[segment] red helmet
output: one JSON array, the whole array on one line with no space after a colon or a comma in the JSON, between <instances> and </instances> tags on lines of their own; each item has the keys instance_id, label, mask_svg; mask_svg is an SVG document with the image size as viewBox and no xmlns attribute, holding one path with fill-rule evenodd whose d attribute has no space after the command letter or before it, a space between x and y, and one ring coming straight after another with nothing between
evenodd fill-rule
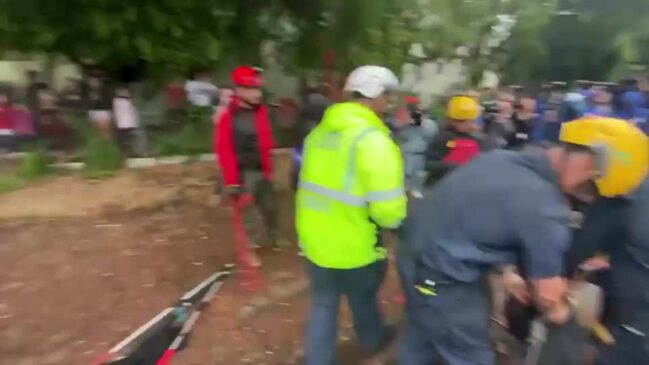
<instances>
[{"instance_id":1,"label":"red helmet","mask_svg":"<svg viewBox=\"0 0 649 365\"><path fill-rule=\"evenodd\" d=\"M418 105L419 103L419 98L415 96L406 96L405 99L406 104L411 105Z\"/></svg>"},{"instance_id":2,"label":"red helmet","mask_svg":"<svg viewBox=\"0 0 649 365\"><path fill-rule=\"evenodd\" d=\"M239 66L234 69L231 75L232 81L235 86L250 87L257 88L262 86L262 80L260 71L256 68L249 66Z\"/></svg>"}]
</instances>

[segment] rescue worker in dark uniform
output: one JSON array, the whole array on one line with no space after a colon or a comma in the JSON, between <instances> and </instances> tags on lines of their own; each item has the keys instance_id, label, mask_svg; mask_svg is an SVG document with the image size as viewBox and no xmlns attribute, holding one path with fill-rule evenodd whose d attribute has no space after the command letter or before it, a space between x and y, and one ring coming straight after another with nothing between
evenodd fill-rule
<instances>
[{"instance_id":1,"label":"rescue worker in dark uniform","mask_svg":"<svg viewBox=\"0 0 649 365\"><path fill-rule=\"evenodd\" d=\"M440 130L433 138L426 152L425 168L427 176L425 185L428 189L449 173L458 167L467 163L488 146L479 131L475 121L480 115L480 106L473 98L466 96L454 96L447 105L447 114L446 127ZM412 302L415 269L412 257L412 251L407 240L402 239L398 247L397 264L403 292L406 299L406 306ZM409 210L418 204L417 200L422 197L420 192L416 199L412 200Z\"/></svg>"},{"instance_id":2,"label":"rescue worker in dark uniform","mask_svg":"<svg viewBox=\"0 0 649 365\"><path fill-rule=\"evenodd\" d=\"M234 213L233 228L236 235L249 243L249 236L252 232L252 213L249 208L251 201L258 205L266 225L270 245L275 247L277 240L276 201L271 181L273 172L272 151L274 144L268 108L262 102L262 79L258 70L248 66L239 66L232 72L232 81L235 88L235 94L229 105L218 117L216 121L214 141L214 151L217 156L226 189ZM261 264L254 251L241 249L239 253L240 259L253 266L257 266ZM247 225L244 232L243 225Z\"/></svg>"},{"instance_id":3,"label":"rescue worker in dark uniform","mask_svg":"<svg viewBox=\"0 0 649 365\"><path fill-rule=\"evenodd\" d=\"M466 96L455 96L449 101L447 109L447 125L437 133L430 144L427 151L425 168L428 175L426 185L432 185L456 167L466 163L487 147L481 134L475 122L480 113L480 106L473 98Z\"/></svg>"},{"instance_id":4,"label":"rescue worker in dark uniform","mask_svg":"<svg viewBox=\"0 0 649 365\"><path fill-rule=\"evenodd\" d=\"M572 251L572 264L575 265L596 254L608 254L610 265L610 278L604 288L607 292L609 311L608 325L615 340L615 346L602 348L597 365L640 365L647 364L649 357L649 224L649 179L644 181L636 192L624 198L602 199L590 207L586 212L583 228L575 237L575 241Z\"/></svg>"},{"instance_id":5,"label":"rescue worker in dark uniform","mask_svg":"<svg viewBox=\"0 0 649 365\"><path fill-rule=\"evenodd\" d=\"M558 143L546 147L519 152L498 150L482 154L465 166L444 178L415 202L402 228L402 238L412 250L415 268L415 293L406 307L407 320L398 355L398 365L434 364L440 357L445 365L493 365L495 360L489 333L489 313L488 292L485 278L495 268L508 265L520 265L531 292L524 284L512 294L524 301L527 294L551 322L564 323L570 318L570 310L566 300L567 284L565 278L564 256L571 240L569 223L570 209L565 195L582 197L595 185L600 195L610 197L627 194L635 189L646 176L649 163L649 143L640 130L625 121L592 117L564 123Z\"/></svg>"}]
</instances>

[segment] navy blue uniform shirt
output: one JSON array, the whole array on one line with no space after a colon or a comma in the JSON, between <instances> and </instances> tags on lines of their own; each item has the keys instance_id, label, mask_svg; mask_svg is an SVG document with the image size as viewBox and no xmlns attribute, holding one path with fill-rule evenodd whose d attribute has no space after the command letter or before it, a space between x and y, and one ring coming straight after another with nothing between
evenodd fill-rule
<instances>
[{"instance_id":1,"label":"navy blue uniform shirt","mask_svg":"<svg viewBox=\"0 0 649 365\"><path fill-rule=\"evenodd\" d=\"M569 224L569 207L557 184L556 175L542 149L535 150L519 152L497 150L481 155L468 164L450 173L414 204L402 230L403 247L399 252L412 257L417 266L436 272L455 281L474 282L497 265L521 263L528 278L544 278L564 275L564 255L571 239Z\"/></svg>"}]
</instances>

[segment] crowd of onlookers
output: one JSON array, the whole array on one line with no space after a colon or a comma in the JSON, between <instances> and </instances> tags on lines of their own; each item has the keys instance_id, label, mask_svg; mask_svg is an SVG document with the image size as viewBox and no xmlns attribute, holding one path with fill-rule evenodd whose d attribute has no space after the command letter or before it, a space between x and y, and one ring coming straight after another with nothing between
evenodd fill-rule
<instances>
[{"instance_id":1,"label":"crowd of onlookers","mask_svg":"<svg viewBox=\"0 0 649 365\"><path fill-rule=\"evenodd\" d=\"M465 91L448 95L464 94L479 102L480 106L477 119L460 124L450 122L446 115L446 100L438 100L441 113L429 112L423 108L430 103L410 95L386 117L386 121L403 153L408 188L416 188L422 185L425 178L418 173L423 170L429 148L439 134L456 128L460 125L464 130L458 132L474 136L490 148L519 149L530 143L554 142L558 140L562 123L590 114L627 120L649 133L649 76L643 76L618 83L578 81L570 85L564 82L551 82L534 89L513 85L475 91ZM295 165L299 166L303 140L306 136L320 121L326 109L332 101L323 90L311 89L304 94L301 104L301 116L297 130L297 142L295 146ZM293 178L296 183L298 167L296 167Z\"/></svg>"},{"instance_id":2,"label":"crowd of onlookers","mask_svg":"<svg viewBox=\"0 0 649 365\"><path fill-rule=\"evenodd\" d=\"M78 138L77 127L89 126L104 138L114 139L125 147L134 140L133 136L140 128L139 113L133 102L131 92L127 84L112 84L101 72L92 70L86 73L80 78L68 78L64 86L57 90L43 80L41 75L33 70L27 73L25 87L18 87L7 83L0 87L0 132L3 137L0 143L0 148L13 151L26 142L38 142L57 150L67 150L75 146ZM74 123L85 123L81 126L75 126Z\"/></svg>"},{"instance_id":3,"label":"crowd of onlookers","mask_svg":"<svg viewBox=\"0 0 649 365\"><path fill-rule=\"evenodd\" d=\"M98 70L88 70L78 78L69 77L61 88L56 89L43 80L42 75L34 71L27 72L24 87L0 82L0 151L12 151L35 142L54 150L69 150L78 145L80 130L93 130L101 137L114 140L127 155L148 155L144 128L135 98L132 84L114 81ZM230 90L226 88L221 90L216 87L207 73L198 73L186 79L178 78L167 83L164 90L164 106L166 114L161 118L170 125L177 125L182 119L182 113L188 105L210 108L214 106L219 110L218 100L227 101Z\"/></svg>"},{"instance_id":4,"label":"crowd of onlookers","mask_svg":"<svg viewBox=\"0 0 649 365\"><path fill-rule=\"evenodd\" d=\"M26 142L43 141L49 148L64 150L75 147L79 142L75 123L90 127L103 137L114 139L128 155L146 155L148 151L143 125L130 84L114 82L99 71L90 69L78 78L68 78L62 88L56 90L45 82L38 72L28 71L23 88L0 83L0 150L15 150ZM644 130L649 130L649 76L616 83L579 81L572 85L561 82L549 83L533 91L515 86L504 87L472 93L482 104L482 113L474 125L494 146L507 148L517 148L528 142L552 141L558 138L561 123L588 113L625 119L636 123ZM167 83L164 90L165 121L177 125L188 105L213 109L217 115L230 100L233 90L226 86L218 88L207 72L198 72L187 78L176 78ZM432 125L427 112L421 109L421 102L410 97L399 111L388 118L388 123L407 150L409 145L417 145L422 137L432 136L436 128L443 127L443 122ZM300 102L302 115L296 126L298 149L301 140L319 120L330 101L326 91L313 88L305 91ZM407 126L422 117L424 121L424 133Z\"/></svg>"}]
</instances>

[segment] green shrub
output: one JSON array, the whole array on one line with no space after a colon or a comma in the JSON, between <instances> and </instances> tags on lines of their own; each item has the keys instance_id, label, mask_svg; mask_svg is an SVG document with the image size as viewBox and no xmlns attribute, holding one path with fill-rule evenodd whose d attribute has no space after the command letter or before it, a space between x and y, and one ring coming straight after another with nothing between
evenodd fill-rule
<instances>
[{"instance_id":1,"label":"green shrub","mask_svg":"<svg viewBox=\"0 0 649 365\"><path fill-rule=\"evenodd\" d=\"M181 126L178 131L166 132L159 134L155 140L156 151L158 155L166 156L175 155L187 155L191 156L210 152L212 147L213 131L214 126L211 117L212 108L189 107L182 118L181 122Z\"/></svg>"},{"instance_id":2,"label":"green shrub","mask_svg":"<svg viewBox=\"0 0 649 365\"><path fill-rule=\"evenodd\" d=\"M34 150L34 151L26 153L22 159L20 167L18 171L18 177L22 179L28 180L32 180L37 179L46 175L50 172L48 161L48 156L44 150Z\"/></svg>"},{"instance_id":3,"label":"green shrub","mask_svg":"<svg viewBox=\"0 0 649 365\"><path fill-rule=\"evenodd\" d=\"M111 176L122 166L122 155L117 145L111 140L102 137L95 133L88 133L84 142L81 153L82 161L85 164L84 169L87 176L91 178L101 178Z\"/></svg>"}]
</instances>

